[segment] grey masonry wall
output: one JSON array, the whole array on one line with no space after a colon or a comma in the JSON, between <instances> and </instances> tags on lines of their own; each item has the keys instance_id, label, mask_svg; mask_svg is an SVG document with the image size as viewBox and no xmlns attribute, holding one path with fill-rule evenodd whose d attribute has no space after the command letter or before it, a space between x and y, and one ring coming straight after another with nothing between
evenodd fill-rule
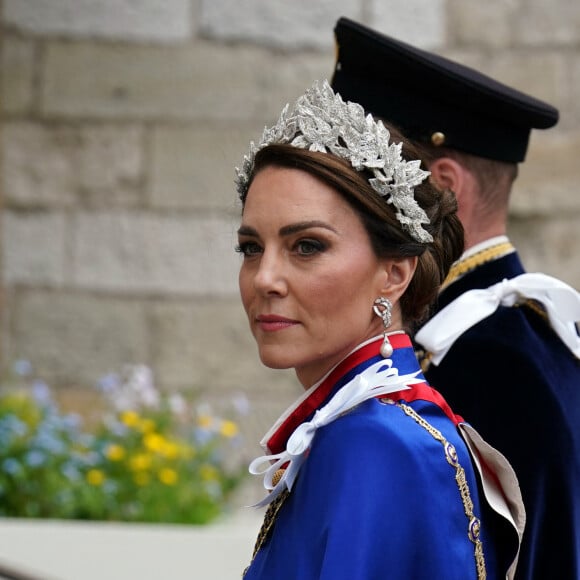
<instances>
[{"instance_id":1,"label":"grey masonry wall","mask_svg":"<svg viewBox=\"0 0 580 580\"><path fill-rule=\"evenodd\" d=\"M45 379L60 386L88 388L103 374L130 362L149 364L163 388L198 387L216 399L242 390L255 408L250 428L256 437L299 390L290 372L272 372L260 367L237 295L238 258L233 250L238 215L232 177L249 141L277 116L282 106L318 78L331 78L334 59L332 25L343 14L410 42L443 53L557 105L563 115L557 128L535 134L514 195L510 233L532 271L541 270L580 287L580 195L578 191L580 139L580 2L572 0L286 0L1 0L2 65L0 150L1 154L1 362L5 366L17 358L28 358Z\"/></svg>"}]
</instances>

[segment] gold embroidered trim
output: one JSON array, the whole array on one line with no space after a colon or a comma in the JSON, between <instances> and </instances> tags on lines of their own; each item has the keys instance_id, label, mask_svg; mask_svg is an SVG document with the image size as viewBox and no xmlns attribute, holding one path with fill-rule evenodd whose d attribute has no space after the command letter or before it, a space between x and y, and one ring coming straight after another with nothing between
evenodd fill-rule
<instances>
[{"instance_id":1,"label":"gold embroidered trim","mask_svg":"<svg viewBox=\"0 0 580 580\"><path fill-rule=\"evenodd\" d=\"M481 265L507 255L515 250L514 246L509 242L502 242L502 243L486 248L468 257L453 264L446 278L441 287L440 292L461 277L472 270Z\"/></svg>"},{"instance_id":2,"label":"gold embroidered trim","mask_svg":"<svg viewBox=\"0 0 580 580\"><path fill-rule=\"evenodd\" d=\"M468 523L467 534L469 539L474 545L474 553L478 580L486 580L486 569L482 543L480 539L481 521L474 515L473 508L473 503L470 492L464 469L459 463L457 453L455 447L448 441L445 438L440 431L436 429L412 409L410 406L387 399L383 399L383 401L391 404L395 404L399 407L410 417L431 434L433 438L440 442L443 446L447 462L455 469L455 478L461 497Z\"/></svg>"}]
</instances>

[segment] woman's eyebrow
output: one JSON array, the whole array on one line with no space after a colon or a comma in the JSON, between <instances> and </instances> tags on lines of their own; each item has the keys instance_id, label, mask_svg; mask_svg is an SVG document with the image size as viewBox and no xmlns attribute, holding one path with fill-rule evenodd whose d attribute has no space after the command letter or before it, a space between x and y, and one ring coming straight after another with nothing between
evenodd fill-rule
<instances>
[{"instance_id":1,"label":"woman's eyebrow","mask_svg":"<svg viewBox=\"0 0 580 580\"><path fill-rule=\"evenodd\" d=\"M314 228L322 228L327 229L335 233L337 233L334 227L327 223L322 221L316 220L311 220L287 225L280 228L279 233L282 236L291 235L307 229Z\"/></svg>"},{"instance_id":2,"label":"woman's eyebrow","mask_svg":"<svg viewBox=\"0 0 580 580\"><path fill-rule=\"evenodd\" d=\"M258 232L253 228L249 226L245 225L241 225L237 231L237 234L240 235L252 236L256 237L258 236Z\"/></svg>"},{"instance_id":3,"label":"woman's eyebrow","mask_svg":"<svg viewBox=\"0 0 580 580\"><path fill-rule=\"evenodd\" d=\"M285 236L292 235L311 228L324 228L337 234L337 230L328 223L318 220L310 220L287 225L280 228L279 233L280 236ZM260 237L256 229L248 225L241 225L237 231L237 234L243 236Z\"/></svg>"}]
</instances>

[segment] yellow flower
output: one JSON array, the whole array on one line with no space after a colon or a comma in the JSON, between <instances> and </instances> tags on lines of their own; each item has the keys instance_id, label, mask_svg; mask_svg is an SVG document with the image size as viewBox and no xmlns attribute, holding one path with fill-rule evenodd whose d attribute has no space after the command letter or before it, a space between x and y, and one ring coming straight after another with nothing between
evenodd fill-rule
<instances>
[{"instance_id":1,"label":"yellow flower","mask_svg":"<svg viewBox=\"0 0 580 580\"><path fill-rule=\"evenodd\" d=\"M197 454L196 450L194 446L190 444L181 443L176 446L177 455L185 459L192 459Z\"/></svg>"},{"instance_id":2,"label":"yellow flower","mask_svg":"<svg viewBox=\"0 0 580 580\"><path fill-rule=\"evenodd\" d=\"M105 475L101 470L97 469L92 469L87 472L86 477L88 483L94 486L98 486L102 485L105 479Z\"/></svg>"},{"instance_id":3,"label":"yellow flower","mask_svg":"<svg viewBox=\"0 0 580 580\"><path fill-rule=\"evenodd\" d=\"M221 425L220 432L224 437L231 438L238 434L238 428L237 424L232 421L228 420L224 420Z\"/></svg>"},{"instance_id":4,"label":"yellow flower","mask_svg":"<svg viewBox=\"0 0 580 580\"><path fill-rule=\"evenodd\" d=\"M137 426L138 429L143 433L150 433L155 430L155 422L151 419L142 419Z\"/></svg>"},{"instance_id":5,"label":"yellow flower","mask_svg":"<svg viewBox=\"0 0 580 580\"><path fill-rule=\"evenodd\" d=\"M203 481L207 481L218 480L218 472L216 468L211 465L207 464L203 464L200 468L200 475Z\"/></svg>"},{"instance_id":6,"label":"yellow flower","mask_svg":"<svg viewBox=\"0 0 580 580\"><path fill-rule=\"evenodd\" d=\"M129 466L131 470L136 471L143 471L149 469L151 465L152 460L150 455L143 453L139 453L130 458L129 462Z\"/></svg>"},{"instance_id":7,"label":"yellow flower","mask_svg":"<svg viewBox=\"0 0 580 580\"><path fill-rule=\"evenodd\" d=\"M145 447L150 451L159 453L164 448L165 440L163 436L159 434L151 432L146 434L143 438L143 442Z\"/></svg>"},{"instance_id":8,"label":"yellow flower","mask_svg":"<svg viewBox=\"0 0 580 580\"><path fill-rule=\"evenodd\" d=\"M0 398L0 405L5 413L15 415L29 426L34 428L41 421L41 414L38 407L30 396L24 393L15 392L3 394Z\"/></svg>"},{"instance_id":9,"label":"yellow flower","mask_svg":"<svg viewBox=\"0 0 580 580\"><path fill-rule=\"evenodd\" d=\"M173 485L177 482L178 476L177 472L175 470L168 468L164 468L159 471L158 477L161 482L166 485Z\"/></svg>"},{"instance_id":10,"label":"yellow flower","mask_svg":"<svg viewBox=\"0 0 580 580\"><path fill-rule=\"evenodd\" d=\"M125 411L121 414L120 418L122 423L129 427L134 428L138 426L140 421L140 417L136 412L132 411Z\"/></svg>"},{"instance_id":11,"label":"yellow flower","mask_svg":"<svg viewBox=\"0 0 580 580\"><path fill-rule=\"evenodd\" d=\"M112 444L107 447L105 454L109 460L114 461L119 461L123 459L125 455L125 451L124 448L117 444Z\"/></svg>"},{"instance_id":12,"label":"yellow flower","mask_svg":"<svg viewBox=\"0 0 580 580\"><path fill-rule=\"evenodd\" d=\"M213 421L213 417L209 415L200 415L197 420L198 426L205 429L209 429L212 425Z\"/></svg>"},{"instance_id":13,"label":"yellow flower","mask_svg":"<svg viewBox=\"0 0 580 580\"><path fill-rule=\"evenodd\" d=\"M178 457L180 451L179 447L176 443L169 441L165 441L160 451L161 454L168 459L174 459Z\"/></svg>"},{"instance_id":14,"label":"yellow flower","mask_svg":"<svg viewBox=\"0 0 580 580\"><path fill-rule=\"evenodd\" d=\"M149 474L143 472L139 472L134 474L133 478L135 483L140 486L144 486L148 484L150 480L150 478Z\"/></svg>"}]
</instances>

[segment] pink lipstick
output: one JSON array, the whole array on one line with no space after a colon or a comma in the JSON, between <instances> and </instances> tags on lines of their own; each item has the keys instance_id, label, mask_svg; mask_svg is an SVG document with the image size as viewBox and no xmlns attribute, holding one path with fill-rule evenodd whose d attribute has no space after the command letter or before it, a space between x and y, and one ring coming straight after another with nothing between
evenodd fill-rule
<instances>
[{"instance_id":1,"label":"pink lipstick","mask_svg":"<svg viewBox=\"0 0 580 580\"><path fill-rule=\"evenodd\" d=\"M293 326L299 323L298 321L275 315L260 315L256 317L257 324L260 329L266 332L272 332L285 329Z\"/></svg>"}]
</instances>

